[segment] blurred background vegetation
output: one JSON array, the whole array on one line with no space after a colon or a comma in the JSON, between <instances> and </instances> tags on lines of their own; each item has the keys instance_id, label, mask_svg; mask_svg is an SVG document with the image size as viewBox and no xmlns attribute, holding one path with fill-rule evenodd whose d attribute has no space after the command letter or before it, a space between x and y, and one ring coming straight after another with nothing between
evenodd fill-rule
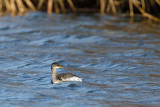
<instances>
[{"instance_id":1,"label":"blurred background vegetation","mask_svg":"<svg viewBox=\"0 0 160 107\"><path fill-rule=\"evenodd\" d=\"M160 15L160 0L0 0L0 16L4 16L9 14L12 16L19 15L23 15L28 12L31 11L46 11L49 13L47 14L58 13L63 13L72 12L76 13L85 12L96 13L98 12L102 14L120 15L128 16L133 17L138 16L142 16L155 21L159 21Z\"/></svg>"}]
</instances>

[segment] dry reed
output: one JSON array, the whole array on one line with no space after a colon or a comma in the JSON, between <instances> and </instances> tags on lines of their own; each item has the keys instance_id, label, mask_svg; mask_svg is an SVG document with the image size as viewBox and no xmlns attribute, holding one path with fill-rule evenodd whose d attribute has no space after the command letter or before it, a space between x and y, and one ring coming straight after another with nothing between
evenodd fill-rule
<instances>
[{"instance_id":1,"label":"dry reed","mask_svg":"<svg viewBox=\"0 0 160 107\"><path fill-rule=\"evenodd\" d=\"M32 2L29 0L24 0L29 8L33 11L36 11L36 9Z\"/></svg>"},{"instance_id":2,"label":"dry reed","mask_svg":"<svg viewBox=\"0 0 160 107\"><path fill-rule=\"evenodd\" d=\"M40 10L44 2L44 0L39 0L38 4L37 9ZM48 2L50 2L49 0Z\"/></svg>"},{"instance_id":3,"label":"dry reed","mask_svg":"<svg viewBox=\"0 0 160 107\"><path fill-rule=\"evenodd\" d=\"M16 0L17 6L20 14L24 14L26 10L26 9L22 1L20 0Z\"/></svg>"},{"instance_id":4,"label":"dry reed","mask_svg":"<svg viewBox=\"0 0 160 107\"><path fill-rule=\"evenodd\" d=\"M47 9L48 14L51 14L52 13L53 1L54 0L48 0L48 11Z\"/></svg>"},{"instance_id":5,"label":"dry reed","mask_svg":"<svg viewBox=\"0 0 160 107\"><path fill-rule=\"evenodd\" d=\"M73 0L67 0L67 1L71 8L73 12L77 12L77 11L72 1Z\"/></svg>"},{"instance_id":6,"label":"dry reed","mask_svg":"<svg viewBox=\"0 0 160 107\"><path fill-rule=\"evenodd\" d=\"M100 0L100 12L101 14L105 14L106 2L108 1L104 0Z\"/></svg>"},{"instance_id":7,"label":"dry reed","mask_svg":"<svg viewBox=\"0 0 160 107\"><path fill-rule=\"evenodd\" d=\"M2 15L2 0L0 0L0 15Z\"/></svg>"},{"instance_id":8,"label":"dry reed","mask_svg":"<svg viewBox=\"0 0 160 107\"><path fill-rule=\"evenodd\" d=\"M64 5L63 0L58 0L59 3L63 13L66 13L66 10Z\"/></svg>"},{"instance_id":9,"label":"dry reed","mask_svg":"<svg viewBox=\"0 0 160 107\"><path fill-rule=\"evenodd\" d=\"M140 7L137 0L130 0L133 5L138 8L138 9L142 14L144 16L155 21L156 21L160 20L156 17L146 12L145 11L144 9Z\"/></svg>"},{"instance_id":10,"label":"dry reed","mask_svg":"<svg viewBox=\"0 0 160 107\"><path fill-rule=\"evenodd\" d=\"M0 0L0 15L2 15L4 13L9 13L13 16L20 13L21 14L23 14L29 10L34 11L40 10L45 6L48 13L48 14L52 14L53 10L56 13L61 13L59 12L65 13L67 12L67 8L71 8L73 12L77 12L79 8L75 8L77 7L79 2L81 1L86 2L85 0ZM153 12L146 10L151 10L151 7L153 7L157 9L156 11L160 11L160 7L157 6L160 6L160 0L121 0L96 0L100 3L95 3L94 5L95 8L100 7L100 13L103 14L110 13L114 15L116 15L120 12L117 12L123 9L121 8L124 7L130 9L128 10L131 17L135 16L136 13L137 15L137 10L145 17L146 17L155 21L156 21L160 20L152 14ZM126 11L121 11L121 13L124 13ZM92 5L92 0L89 0L91 3ZM92 10L93 8L93 7L91 8ZM33 2L36 1L38 2ZM151 2L153 3L150 3ZM45 5L46 4L48 5ZM97 5L99 6L96 6Z\"/></svg>"},{"instance_id":11,"label":"dry reed","mask_svg":"<svg viewBox=\"0 0 160 107\"><path fill-rule=\"evenodd\" d=\"M15 0L10 0L10 6L11 16L15 16L17 9L15 4Z\"/></svg>"},{"instance_id":12,"label":"dry reed","mask_svg":"<svg viewBox=\"0 0 160 107\"><path fill-rule=\"evenodd\" d=\"M155 0L159 6L160 6L160 0Z\"/></svg>"},{"instance_id":13,"label":"dry reed","mask_svg":"<svg viewBox=\"0 0 160 107\"><path fill-rule=\"evenodd\" d=\"M56 2L58 1L54 2L55 13L60 13L60 10L58 6L58 2Z\"/></svg>"},{"instance_id":14,"label":"dry reed","mask_svg":"<svg viewBox=\"0 0 160 107\"><path fill-rule=\"evenodd\" d=\"M118 6L126 4L124 3L127 2L128 2L129 6L129 10L130 14L131 17L135 16L135 14L134 10L137 10L138 9L143 16L155 21L158 21L159 19L151 14L147 12L146 11L146 6L147 2L144 0L130 0L123 2L125 1L121 0L122 1L118 0L120 1L114 0L106 0L108 1L104 0L100 0L100 13L103 14L106 12L109 13L110 11L115 15L117 15L117 10L121 10L121 8L118 8ZM160 0L155 0L155 1L160 7ZM147 4L151 6L153 5L149 4Z\"/></svg>"}]
</instances>

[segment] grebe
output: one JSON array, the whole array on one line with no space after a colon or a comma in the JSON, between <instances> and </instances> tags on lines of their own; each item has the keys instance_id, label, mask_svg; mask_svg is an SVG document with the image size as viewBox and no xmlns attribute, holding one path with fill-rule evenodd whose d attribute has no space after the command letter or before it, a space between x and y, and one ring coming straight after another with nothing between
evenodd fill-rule
<instances>
[{"instance_id":1,"label":"grebe","mask_svg":"<svg viewBox=\"0 0 160 107\"><path fill-rule=\"evenodd\" d=\"M69 73L64 73L58 74L56 71L57 68L65 68L59 64L55 62L56 63L52 63L51 67L52 73L52 78L51 83L54 84L68 81L77 81L82 82L82 78L80 78L73 74Z\"/></svg>"}]
</instances>

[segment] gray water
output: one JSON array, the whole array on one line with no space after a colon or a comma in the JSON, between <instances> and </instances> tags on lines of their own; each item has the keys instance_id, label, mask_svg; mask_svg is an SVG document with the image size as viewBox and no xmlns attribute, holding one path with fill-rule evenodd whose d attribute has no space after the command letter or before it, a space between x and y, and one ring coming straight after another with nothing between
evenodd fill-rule
<instances>
[{"instance_id":1,"label":"gray water","mask_svg":"<svg viewBox=\"0 0 160 107\"><path fill-rule=\"evenodd\" d=\"M44 13L31 13L24 17L16 17L12 18L8 17L1 17L0 20L0 103L2 107L24 107L33 106L42 107L46 106L48 107L52 106L56 107L88 107L92 106L101 107L106 107L110 106L123 107L127 106L131 107L140 106L142 107L159 106L160 102L160 36L159 25L149 24L144 21L139 21L139 18L135 21L124 18L118 18L110 16L101 16L97 14L93 15L75 15L71 14L67 15L55 15L49 16ZM77 75L83 79L83 83L77 82L66 82L59 84L51 84L51 72L50 67L52 62L57 62L66 67L58 70L58 73L69 72Z\"/></svg>"}]
</instances>

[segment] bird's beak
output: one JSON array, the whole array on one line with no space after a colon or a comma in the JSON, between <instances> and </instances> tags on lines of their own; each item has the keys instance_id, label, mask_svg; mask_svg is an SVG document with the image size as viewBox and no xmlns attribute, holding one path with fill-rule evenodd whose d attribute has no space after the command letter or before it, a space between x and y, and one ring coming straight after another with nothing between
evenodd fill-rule
<instances>
[{"instance_id":1,"label":"bird's beak","mask_svg":"<svg viewBox=\"0 0 160 107\"><path fill-rule=\"evenodd\" d=\"M59 68L64 68L64 66L59 66Z\"/></svg>"}]
</instances>

